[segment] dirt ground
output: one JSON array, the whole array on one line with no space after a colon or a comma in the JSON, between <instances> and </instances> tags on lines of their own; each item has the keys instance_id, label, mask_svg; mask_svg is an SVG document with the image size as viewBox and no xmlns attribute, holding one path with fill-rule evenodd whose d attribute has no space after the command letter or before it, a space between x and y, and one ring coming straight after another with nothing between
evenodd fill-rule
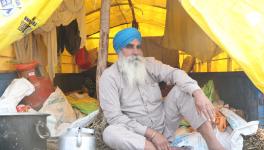
<instances>
[{"instance_id":1,"label":"dirt ground","mask_svg":"<svg viewBox=\"0 0 264 150\"><path fill-rule=\"evenodd\" d=\"M245 136L244 139L244 143L243 150L264 150L264 129L258 129L257 134L252 136Z\"/></svg>"},{"instance_id":2,"label":"dirt ground","mask_svg":"<svg viewBox=\"0 0 264 150\"><path fill-rule=\"evenodd\" d=\"M97 117L93 122L92 124L87 127L95 129L96 143L96 149L99 150L112 150L103 142L102 135L103 131L107 125L107 123L105 119L103 116L103 113L99 113L97 116ZM103 117L104 119L102 119Z\"/></svg>"}]
</instances>

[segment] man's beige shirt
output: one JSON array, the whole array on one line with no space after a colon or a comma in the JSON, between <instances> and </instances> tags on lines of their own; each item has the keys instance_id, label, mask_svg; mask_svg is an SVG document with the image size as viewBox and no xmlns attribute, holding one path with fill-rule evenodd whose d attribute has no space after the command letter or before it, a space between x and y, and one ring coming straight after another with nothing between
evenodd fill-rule
<instances>
[{"instance_id":1,"label":"man's beige shirt","mask_svg":"<svg viewBox=\"0 0 264 150\"><path fill-rule=\"evenodd\" d=\"M99 82L99 93L100 105L107 120L108 124L121 124L133 131L144 136L147 128L148 127L152 128L158 131L163 132L165 125L164 123L165 117L161 92L158 83L162 81L166 82L168 84L173 84L178 86L182 90L190 94L191 95L195 90L200 89L196 81L192 79L183 71L179 69L171 67L168 65L163 64L153 58L146 58L146 68L148 73L145 85L138 85L130 88L122 71L122 67L119 62L117 62L105 70L102 75Z\"/></svg>"}]
</instances>

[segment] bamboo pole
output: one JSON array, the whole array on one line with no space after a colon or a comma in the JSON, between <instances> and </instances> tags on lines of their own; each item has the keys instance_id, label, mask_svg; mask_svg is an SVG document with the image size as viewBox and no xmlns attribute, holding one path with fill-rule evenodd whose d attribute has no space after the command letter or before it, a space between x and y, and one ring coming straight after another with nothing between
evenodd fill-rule
<instances>
[{"instance_id":1,"label":"bamboo pole","mask_svg":"<svg viewBox=\"0 0 264 150\"><path fill-rule=\"evenodd\" d=\"M110 8L111 0L103 0L101 1L100 20L100 34L99 47L98 56L97 67L96 80L96 84L97 98L99 98L99 79L107 65L107 61L108 45L109 30L110 14Z\"/></svg>"}]
</instances>

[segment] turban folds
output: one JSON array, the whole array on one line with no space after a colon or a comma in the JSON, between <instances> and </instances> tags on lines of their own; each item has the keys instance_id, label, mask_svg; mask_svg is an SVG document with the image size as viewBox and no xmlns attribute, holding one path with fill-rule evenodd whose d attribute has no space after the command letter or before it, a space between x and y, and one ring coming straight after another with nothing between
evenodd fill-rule
<instances>
[{"instance_id":1,"label":"turban folds","mask_svg":"<svg viewBox=\"0 0 264 150\"><path fill-rule=\"evenodd\" d=\"M122 47L123 49L124 47L135 39L139 40L140 43L142 40L142 38L140 33L136 28L130 27L132 28L127 28L120 31L116 34L113 40L113 46L117 54L121 51Z\"/></svg>"}]
</instances>

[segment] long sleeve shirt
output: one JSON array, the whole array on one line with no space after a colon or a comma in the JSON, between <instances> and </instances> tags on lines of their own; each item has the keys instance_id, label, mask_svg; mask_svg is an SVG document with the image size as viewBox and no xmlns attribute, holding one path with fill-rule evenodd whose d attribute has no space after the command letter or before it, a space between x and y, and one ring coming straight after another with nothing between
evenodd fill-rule
<instances>
[{"instance_id":1,"label":"long sleeve shirt","mask_svg":"<svg viewBox=\"0 0 264 150\"><path fill-rule=\"evenodd\" d=\"M121 65L117 62L105 70L102 75L99 82L99 93L100 105L107 120L108 124L121 124L125 125L128 129L133 131L144 136L147 128L148 127L152 128L158 131L162 132L165 126L164 122L165 118L163 107L162 97L160 89L158 83L162 81L170 84L177 85L182 90L190 94L191 95L195 90L200 89L196 81L192 79L183 71L179 69L171 67L168 65L163 64L153 58L146 58L146 68L147 72L146 83L145 85L138 85L133 87L129 86L121 70Z\"/></svg>"}]
</instances>

